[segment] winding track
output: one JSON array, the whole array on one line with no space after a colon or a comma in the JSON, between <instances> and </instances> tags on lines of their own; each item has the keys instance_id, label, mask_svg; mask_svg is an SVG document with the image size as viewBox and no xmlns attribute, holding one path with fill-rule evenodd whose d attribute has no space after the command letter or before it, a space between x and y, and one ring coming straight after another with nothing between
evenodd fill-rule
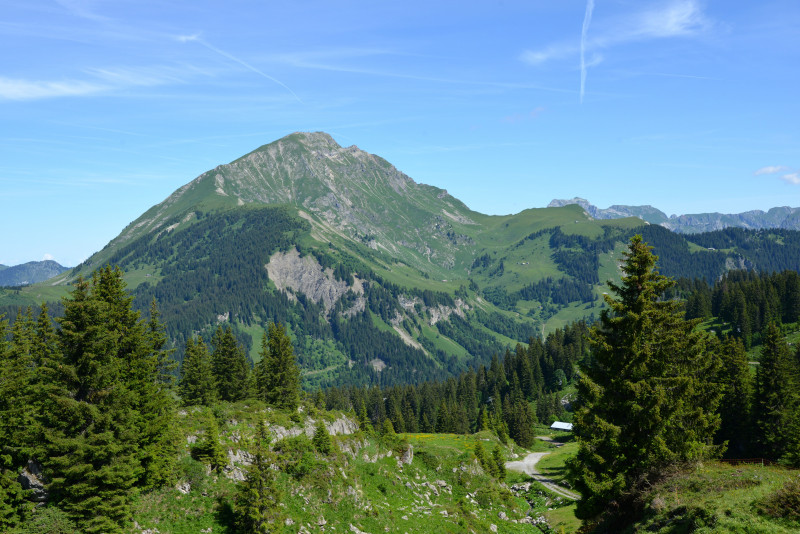
<instances>
[{"instance_id":1,"label":"winding track","mask_svg":"<svg viewBox=\"0 0 800 534\"><path fill-rule=\"evenodd\" d=\"M523 460L517 461L506 462L506 469L524 473L528 475L551 491L563 497L573 500L580 500L579 495L555 483L555 481L544 476L536 469L536 463L542 458L550 452L535 452L526 456Z\"/></svg>"}]
</instances>

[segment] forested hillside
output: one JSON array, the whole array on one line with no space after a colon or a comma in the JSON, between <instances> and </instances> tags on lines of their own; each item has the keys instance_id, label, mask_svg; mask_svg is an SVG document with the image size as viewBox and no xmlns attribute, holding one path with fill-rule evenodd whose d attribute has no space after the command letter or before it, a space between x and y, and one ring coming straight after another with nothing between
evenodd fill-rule
<instances>
[{"instance_id":1,"label":"forested hillside","mask_svg":"<svg viewBox=\"0 0 800 534\"><path fill-rule=\"evenodd\" d=\"M731 230L684 236L634 218L594 221L578 205L530 210L507 216L487 216L472 211L442 190L416 183L380 158L353 147L340 147L328 134L295 134L264 146L235 161L206 172L136 219L102 250L82 264L45 284L0 290L0 310L12 323L19 310L45 302L58 314L61 300L75 280L109 264L121 267L134 296L134 307L144 312L155 299L161 311L173 357L181 362L191 335L211 337L219 325L228 326L253 363L258 359L259 334L271 321L284 323L300 362L305 387L413 383L446 378L491 362L493 354L500 354L580 320L595 321L603 310L608 281L619 281L618 261L630 237L638 233L654 247L662 274L712 284L730 270L743 269L765 273L800 270L800 233L788 230L751 231ZM764 322L759 318L749 327L754 334Z\"/></svg>"}]
</instances>

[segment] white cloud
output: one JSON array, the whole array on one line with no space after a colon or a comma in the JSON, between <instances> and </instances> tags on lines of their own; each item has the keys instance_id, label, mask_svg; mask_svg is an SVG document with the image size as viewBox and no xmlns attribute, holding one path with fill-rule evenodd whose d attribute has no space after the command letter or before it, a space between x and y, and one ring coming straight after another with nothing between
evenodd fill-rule
<instances>
[{"instance_id":1,"label":"white cloud","mask_svg":"<svg viewBox=\"0 0 800 534\"><path fill-rule=\"evenodd\" d=\"M16 79L0 78L0 99L13 100L28 100L69 96L83 96L98 93L108 89L107 85L94 82L72 80L62 81L33 81Z\"/></svg>"},{"instance_id":2,"label":"white cloud","mask_svg":"<svg viewBox=\"0 0 800 534\"><path fill-rule=\"evenodd\" d=\"M788 183L795 185L800 185L800 172L795 172L793 173L787 174L782 176L781 179L787 182Z\"/></svg>"},{"instance_id":3,"label":"white cloud","mask_svg":"<svg viewBox=\"0 0 800 534\"><path fill-rule=\"evenodd\" d=\"M690 35L698 32L710 26L697 1L691 0L681 0L673 2L661 9L656 9L639 14L634 20L632 36L641 36L647 38L658 38Z\"/></svg>"},{"instance_id":4,"label":"white cloud","mask_svg":"<svg viewBox=\"0 0 800 534\"><path fill-rule=\"evenodd\" d=\"M540 50L526 50L519 56L522 61L532 65L539 65L555 59L561 59L565 57L571 56L578 51L578 48L574 46L562 45L552 45Z\"/></svg>"},{"instance_id":5,"label":"white cloud","mask_svg":"<svg viewBox=\"0 0 800 534\"><path fill-rule=\"evenodd\" d=\"M48 253L45 253L42 259L42 261L54 260L54 256Z\"/></svg>"},{"instance_id":6,"label":"white cloud","mask_svg":"<svg viewBox=\"0 0 800 534\"><path fill-rule=\"evenodd\" d=\"M755 171L754 175L759 176L757 175L774 174L790 170L787 166L765 166Z\"/></svg>"},{"instance_id":7,"label":"white cloud","mask_svg":"<svg viewBox=\"0 0 800 534\"><path fill-rule=\"evenodd\" d=\"M674 0L667 2L661 2L659 6L620 17L592 21L593 1L588 0L579 44L569 41L550 44L540 49L524 51L520 56L521 60L532 65L539 65L548 61L573 57L577 54L584 54L590 51L596 53L600 50L637 41L653 39L691 36L707 31L712 25L703 12L699 2L695 0ZM588 24L592 23L594 37L588 38Z\"/></svg>"}]
</instances>

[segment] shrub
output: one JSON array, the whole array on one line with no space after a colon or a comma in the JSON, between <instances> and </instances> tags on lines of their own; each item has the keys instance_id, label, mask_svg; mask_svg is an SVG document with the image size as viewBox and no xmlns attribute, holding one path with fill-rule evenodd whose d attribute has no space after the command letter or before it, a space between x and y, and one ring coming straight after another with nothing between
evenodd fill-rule
<instances>
[{"instance_id":1,"label":"shrub","mask_svg":"<svg viewBox=\"0 0 800 534\"><path fill-rule=\"evenodd\" d=\"M756 503L756 508L759 513L770 516L775 517L792 519L796 520L800 519L800 477L795 477L789 481L781 488Z\"/></svg>"}]
</instances>

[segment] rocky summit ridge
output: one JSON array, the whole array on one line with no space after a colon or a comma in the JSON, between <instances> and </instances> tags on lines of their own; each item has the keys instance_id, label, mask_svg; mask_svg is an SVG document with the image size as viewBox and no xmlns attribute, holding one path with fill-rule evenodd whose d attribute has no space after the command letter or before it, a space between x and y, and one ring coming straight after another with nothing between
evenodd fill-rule
<instances>
[{"instance_id":1,"label":"rocky summit ridge","mask_svg":"<svg viewBox=\"0 0 800 534\"><path fill-rule=\"evenodd\" d=\"M613 205L605 209L598 208L587 200L579 197L568 199L553 199L547 207L561 207L569 205L579 205L587 214L595 219L613 219L629 217L637 217L651 224L657 224L679 233L698 233L719 230L731 227L750 229L760 229L777 228L795 230L800 230L800 207L775 207L765 212L761 210L752 210L736 214L708 213L673 215L668 216L663 212L649 205L636 206L622 205Z\"/></svg>"},{"instance_id":2,"label":"rocky summit ridge","mask_svg":"<svg viewBox=\"0 0 800 534\"><path fill-rule=\"evenodd\" d=\"M151 232L163 231L176 214L184 214L187 223L197 210L253 205L289 205L299 210L299 215L312 224L314 236L322 241L340 238L357 240L376 250L381 249L415 263L429 261L446 268L454 265L457 246L469 241L460 229L475 223L476 214L442 189L418 183L378 156L365 152L356 146L342 147L328 134L323 132L296 132L204 173L149 210L125 229L111 244L121 244ZM437 236L448 236L444 246L433 249L427 244Z\"/></svg>"}]
</instances>

